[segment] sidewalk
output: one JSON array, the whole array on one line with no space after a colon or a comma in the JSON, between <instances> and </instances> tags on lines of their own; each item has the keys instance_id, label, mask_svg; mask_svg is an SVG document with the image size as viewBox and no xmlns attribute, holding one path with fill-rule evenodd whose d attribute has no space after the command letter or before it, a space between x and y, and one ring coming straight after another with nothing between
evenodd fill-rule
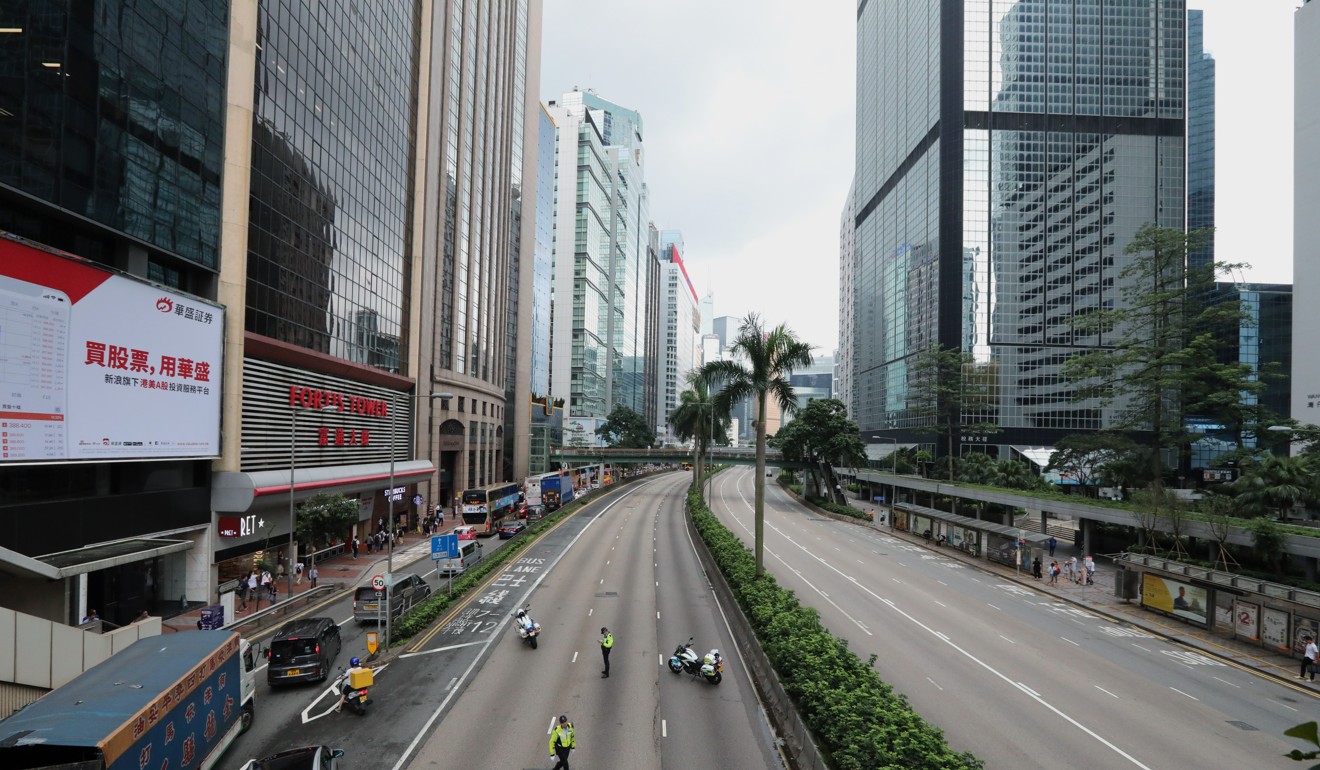
<instances>
[{"instance_id":1,"label":"sidewalk","mask_svg":"<svg viewBox=\"0 0 1320 770\"><path fill-rule=\"evenodd\" d=\"M316 565L318 572L317 586L340 585L349 590L364 583L374 575L385 573L386 553L367 553L363 547L355 560L351 552L318 561ZM410 531L398 545L393 554L393 565L396 570L430 554L430 538ZM163 632L195 630L201 616L200 607L163 620ZM235 596L235 620L241 620L271 606L271 602L264 598L259 601L249 595L246 610L242 609L244 603ZM311 579L305 573L300 581L295 577L293 597L302 595L311 589ZM277 595L275 604L289 599L286 576L276 580ZM300 604L297 611L304 609Z\"/></svg>"},{"instance_id":2,"label":"sidewalk","mask_svg":"<svg viewBox=\"0 0 1320 770\"><path fill-rule=\"evenodd\" d=\"M1118 566L1110 559L1094 555L1096 569L1094 585L1086 586L1068 582L1062 575L1057 585L1051 586L1047 575L1038 581L1032 576L1029 567L1020 571L955 549L929 544L918 534L895 530L888 523L874 527L879 531L960 561L992 575L1054 596L1060 600L1116 621L1126 623L1146 633L1178 642L1212 657L1249 669L1288 683L1303 684L1296 679L1300 661L1287 654L1238 640L1231 635L1196 627L1160 613L1143 609L1136 600L1124 600L1114 595ZM1078 546L1060 540L1054 558L1062 564L1075 555L1080 565L1085 555ZM866 511L877 507L849 499L850 506ZM892 515L887 508L879 508L886 513L886 522L892 522ZM1316 684L1305 683L1319 695L1320 689ZM1050 559L1042 555L1047 566Z\"/></svg>"}]
</instances>

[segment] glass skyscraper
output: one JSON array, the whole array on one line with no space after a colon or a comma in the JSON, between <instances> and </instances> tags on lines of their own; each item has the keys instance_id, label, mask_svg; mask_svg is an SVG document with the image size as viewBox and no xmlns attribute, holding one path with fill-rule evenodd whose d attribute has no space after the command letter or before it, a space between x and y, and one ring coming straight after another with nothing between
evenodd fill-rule
<instances>
[{"instance_id":1,"label":"glass skyscraper","mask_svg":"<svg viewBox=\"0 0 1320 770\"><path fill-rule=\"evenodd\" d=\"M644 179L643 125L639 115L588 92L574 91L549 104L549 112L558 130L550 377L553 396L567 399L567 418L590 435L615 406L624 405L642 415L647 413L649 343L646 299L652 278L649 244L649 195Z\"/></svg>"},{"instance_id":2,"label":"glass skyscraper","mask_svg":"<svg viewBox=\"0 0 1320 770\"><path fill-rule=\"evenodd\" d=\"M908 409L914 356L933 343L968 353L991 386L989 399L968 421L997 423L1002 430L988 439L1006 457L1012 447L1047 446L1068 433L1102 428L1110 423L1110 411L1093 402L1079 402L1059 371L1069 357L1107 341L1075 332L1073 321L1079 315L1120 304L1123 251L1139 227L1148 222L1181 229L1184 220L1186 10L1183 0L950 0L922 5L865 0L858 4L853 371L853 414L864 434L891 436L912 444L929 439Z\"/></svg>"},{"instance_id":3,"label":"glass skyscraper","mask_svg":"<svg viewBox=\"0 0 1320 770\"><path fill-rule=\"evenodd\" d=\"M1215 59L1203 49L1204 11L1188 10L1187 156L1187 228L1191 231L1215 227ZM1214 261L1213 234L1206 246L1189 253L1189 263L1194 266L1202 266Z\"/></svg>"}]
</instances>

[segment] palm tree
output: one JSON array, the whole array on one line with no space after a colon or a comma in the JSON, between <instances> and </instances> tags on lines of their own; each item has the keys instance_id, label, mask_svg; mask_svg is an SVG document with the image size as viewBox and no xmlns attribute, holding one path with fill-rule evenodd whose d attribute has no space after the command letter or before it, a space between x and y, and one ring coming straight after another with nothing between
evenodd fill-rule
<instances>
[{"instance_id":1,"label":"palm tree","mask_svg":"<svg viewBox=\"0 0 1320 770\"><path fill-rule=\"evenodd\" d=\"M785 416L796 413L798 404L788 377L795 368L808 366L812 363L811 346L798 340L795 334L782 324L766 332L758 315L750 313L744 320L730 350L735 360L710 361L700 370L711 386L720 386L721 390L713 399L718 413L731 414L732 407L742 399L752 396L756 401L756 471L754 481L754 539L755 575L759 578L763 573L764 511L764 488L768 401L772 396Z\"/></svg>"},{"instance_id":2,"label":"palm tree","mask_svg":"<svg viewBox=\"0 0 1320 770\"><path fill-rule=\"evenodd\" d=\"M1299 457L1266 455L1262 458L1245 464L1242 474L1233 486L1240 509L1253 516L1261 516L1274 511L1282 520L1295 505L1312 503L1318 498L1312 464L1307 458Z\"/></svg>"},{"instance_id":3,"label":"palm tree","mask_svg":"<svg viewBox=\"0 0 1320 770\"><path fill-rule=\"evenodd\" d=\"M678 438L685 441L693 438L697 453L695 481L699 488L703 482L704 460L711 442L724 441L729 421L728 412L720 413L710 395L710 384L701 370L689 372L687 379L690 388L680 393L680 405L669 415L669 423Z\"/></svg>"}]
</instances>

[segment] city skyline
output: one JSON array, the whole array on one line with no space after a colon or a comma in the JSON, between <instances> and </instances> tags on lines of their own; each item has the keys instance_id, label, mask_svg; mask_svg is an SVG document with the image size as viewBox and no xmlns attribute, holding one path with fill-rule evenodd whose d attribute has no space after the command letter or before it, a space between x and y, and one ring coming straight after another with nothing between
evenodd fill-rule
<instances>
[{"instance_id":1,"label":"city skyline","mask_svg":"<svg viewBox=\"0 0 1320 770\"><path fill-rule=\"evenodd\" d=\"M838 308L835 301L803 303L800 298L838 295L838 219L852 180L854 151L855 7L825 5L804 16L798 6L771 2L752 16L740 7L710 6L684 0L659 6L626 6L589 0L575 3L546 2L542 68L543 100L576 86L628 104L647 115L652 215L658 226L684 229L690 270L699 295L714 290L716 315L742 316L756 311L773 323L785 322L823 355L837 348ZM1217 61L1218 258L1253 265L1241 278L1255 282L1284 283L1292 281L1292 13L1300 0L1243 3L1230 0L1188 0L1188 8L1205 10L1205 48ZM620 36L601 38L592 31L603 25L648 30L650 45Z\"/></svg>"}]
</instances>

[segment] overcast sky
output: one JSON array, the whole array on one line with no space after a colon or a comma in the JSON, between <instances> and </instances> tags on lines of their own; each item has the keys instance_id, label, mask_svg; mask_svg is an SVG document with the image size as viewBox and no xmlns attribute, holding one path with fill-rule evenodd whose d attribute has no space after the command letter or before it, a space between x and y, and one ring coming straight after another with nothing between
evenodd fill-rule
<instances>
[{"instance_id":1,"label":"overcast sky","mask_svg":"<svg viewBox=\"0 0 1320 770\"><path fill-rule=\"evenodd\" d=\"M683 231L687 268L700 296L713 290L716 316L759 312L771 323L786 322L821 353L831 354L837 341L839 220L854 170L855 3L732 0L545 0L541 81L543 102L578 87L641 113L645 126L646 178L651 194L651 216L658 228ZM1217 257L1253 265L1244 279L1266 282L1292 281L1292 13L1301 0L1189 0L1189 7L1206 10L1206 48L1217 61Z\"/></svg>"}]
</instances>

